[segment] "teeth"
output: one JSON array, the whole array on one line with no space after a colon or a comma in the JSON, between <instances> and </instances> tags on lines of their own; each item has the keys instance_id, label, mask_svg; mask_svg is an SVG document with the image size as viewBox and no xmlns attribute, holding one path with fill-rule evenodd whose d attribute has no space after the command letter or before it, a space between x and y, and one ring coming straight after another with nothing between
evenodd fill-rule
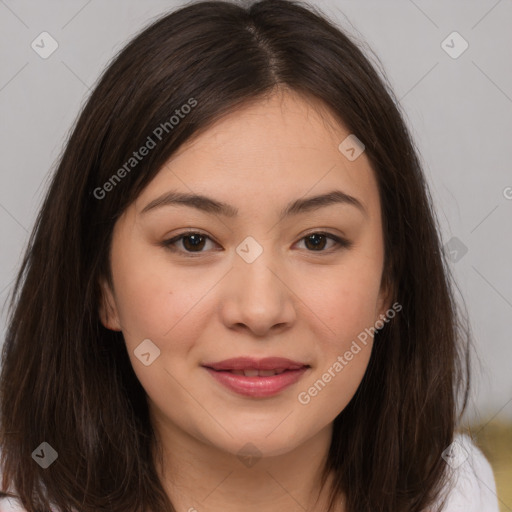
<instances>
[{"instance_id":1,"label":"teeth","mask_svg":"<svg viewBox=\"0 0 512 512\"><path fill-rule=\"evenodd\" d=\"M286 370L281 368L280 369L264 370L259 370L252 368L244 370L231 370L230 372L234 374L249 377L267 377L281 374Z\"/></svg>"},{"instance_id":2,"label":"teeth","mask_svg":"<svg viewBox=\"0 0 512 512\"><path fill-rule=\"evenodd\" d=\"M259 373L259 375L264 377L276 375L277 371L275 370L260 370Z\"/></svg>"}]
</instances>

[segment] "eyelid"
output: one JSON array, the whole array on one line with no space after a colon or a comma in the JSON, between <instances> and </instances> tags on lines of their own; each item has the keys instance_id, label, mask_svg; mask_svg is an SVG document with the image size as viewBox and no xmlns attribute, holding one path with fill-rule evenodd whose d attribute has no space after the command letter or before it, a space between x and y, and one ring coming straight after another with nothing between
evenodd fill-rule
<instances>
[{"instance_id":1,"label":"eyelid","mask_svg":"<svg viewBox=\"0 0 512 512\"><path fill-rule=\"evenodd\" d=\"M317 228L309 231L302 235L295 243L303 241L307 237L314 234L322 235L335 242L336 246L328 250L314 251L306 251L312 254L318 253L319 255L324 254L331 254L343 249L349 249L355 244L343 236L326 231L321 228ZM169 239L163 241L160 245L173 252L180 253L188 257L196 257L209 252L210 251L203 251L193 252L178 250L172 246L181 239L189 235L195 234L200 235L218 245L216 241L211 236L199 229L194 229L190 228L181 232Z\"/></svg>"},{"instance_id":2,"label":"eyelid","mask_svg":"<svg viewBox=\"0 0 512 512\"><path fill-rule=\"evenodd\" d=\"M299 239L298 242L302 241L309 236L314 234L323 235L327 238L335 242L335 246L331 249L320 251L306 251L309 253L314 255L317 252L319 255L324 254L330 254L334 253L343 249L347 250L353 247L354 243L344 236L335 234L329 231L324 230L321 228L317 228L303 234Z\"/></svg>"},{"instance_id":3,"label":"eyelid","mask_svg":"<svg viewBox=\"0 0 512 512\"><path fill-rule=\"evenodd\" d=\"M161 244L163 247L175 253L179 253L188 257L195 257L199 256L203 254L207 254L207 251L200 251L195 253L176 249L173 245L181 239L189 235L195 234L200 235L218 245L217 243L211 236L199 229L193 229L189 228L181 232L169 239L163 241Z\"/></svg>"}]
</instances>

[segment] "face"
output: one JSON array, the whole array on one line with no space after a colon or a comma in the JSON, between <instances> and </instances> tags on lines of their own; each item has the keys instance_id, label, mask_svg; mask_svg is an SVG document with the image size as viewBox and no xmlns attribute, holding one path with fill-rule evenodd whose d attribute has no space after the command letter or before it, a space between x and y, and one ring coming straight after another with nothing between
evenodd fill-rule
<instances>
[{"instance_id":1,"label":"face","mask_svg":"<svg viewBox=\"0 0 512 512\"><path fill-rule=\"evenodd\" d=\"M105 327L122 331L134 370L146 392L153 421L162 428L182 433L199 442L235 454L249 441L264 455L285 454L327 428L352 399L367 368L373 340L367 333L390 307L381 285L384 251L378 187L365 152L350 161L338 147L349 134L320 104L287 91L254 103L223 118L180 148L115 224L111 252L113 288L104 285L105 299L99 311ZM172 202L169 193L208 196L209 201ZM330 200L307 200L337 191Z\"/></svg>"}]
</instances>

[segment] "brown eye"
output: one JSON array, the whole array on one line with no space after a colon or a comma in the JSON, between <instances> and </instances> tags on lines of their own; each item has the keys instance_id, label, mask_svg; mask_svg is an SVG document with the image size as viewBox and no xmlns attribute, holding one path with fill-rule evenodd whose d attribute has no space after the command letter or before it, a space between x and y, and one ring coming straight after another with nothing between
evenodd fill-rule
<instances>
[{"instance_id":1,"label":"brown eye","mask_svg":"<svg viewBox=\"0 0 512 512\"><path fill-rule=\"evenodd\" d=\"M320 232L316 232L308 235L301 239L305 241L305 245L309 252L329 252L329 249L325 250L328 239L335 243L330 248L350 248L353 244L347 240L343 239L331 234Z\"/></svg>"},{"instance_id":2,"label":"brown eye","mask_svg":"<svg viewBox=\"0 0 512 512\"><path fill-rule=\"evenodd\" d=\"M213 241L207 236L198 232L185 232L169 240L164 241L162 245L170 250L174 252L193 253L198 253L205 252L203 250L207 241ZM182 241L181 248L177 248L177 243Z\"/></svg>"},{"instance_id":3,"label":"brown eye","mask_svg":"<svg viewBox=\"0 0 512 512\"><path fill-rule=\"evenodd\" d=\"M187 235L181 237L183 241L183 245L187 251L197 251L195 250L201 251L204 247L206 238L202 235L198 234L193 234L191 235Z\"/></svg>"},{"instance_id":4,"label":"brown eye","mask_svg":"<svg viewBox=\"0 0 512 512\"><path fill-rule=\"evenodd\" d=\"M306 248L314 250L321 250L325 248L327 237L322 234L316 233L307 236L303 239L306 241Z\"/></svg>"},{"instance_id":5,"label":"brown eye","mask_svg":"<svg viewBox=\"0 0 512 512\"><path fill-rule=\"evenodd\" d=\"M215 243L210 237L202 233L194 231L182 233L171 239L164 241L161 245L173 252L177 252L190 257L198 256L202 253L210 252L205 247L208 241ZM328 233L319 232L315 232L309 234L301 239L300 242L305 241L305 245L308 252L327 253L344 248L349 248L354 244L349 241ZM326 248L328 241L334 242L331 246Z\"/></svg>"}]
</instances>

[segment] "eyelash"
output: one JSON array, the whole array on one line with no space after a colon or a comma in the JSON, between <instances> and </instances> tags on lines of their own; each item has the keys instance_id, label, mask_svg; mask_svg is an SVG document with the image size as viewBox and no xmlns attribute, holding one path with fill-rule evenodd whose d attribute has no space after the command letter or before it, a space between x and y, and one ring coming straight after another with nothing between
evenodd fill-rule
<instances>
[{"instance_id":1,"label":"eyelash","mask_svg":"<svg viewBox=\"0 0 512 512\"><path fill-rule=\"evenodd\" d=\"M180 252L186 256L184 257L197 257L207 251L200 251L196 252L190 251L181 251L174 247L175 243L191 235L199 235L215 243L208 235L199 231L194 231L190 230L182 233L168 240L163 241L161 245L172 252ZM314 254L315 253L327 253L327 254L344 249L349 249L353 246L353 242L347 240L327 232L320 231L316 231L307 234L298 241L301 241L313 235L322 235L336 242L337 248L336 246L330 250L306 251Z\"/></svg>"}]
</instances>

